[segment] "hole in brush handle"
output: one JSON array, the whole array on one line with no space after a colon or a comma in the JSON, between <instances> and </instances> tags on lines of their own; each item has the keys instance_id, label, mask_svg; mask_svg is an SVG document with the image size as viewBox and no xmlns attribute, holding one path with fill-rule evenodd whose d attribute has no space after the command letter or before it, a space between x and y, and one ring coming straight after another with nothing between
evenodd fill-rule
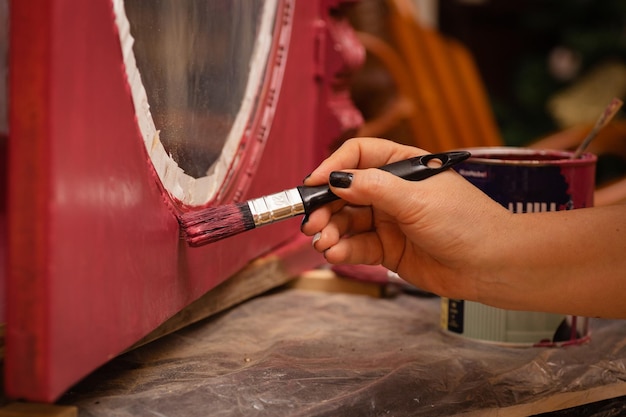
<instances>
[{"instance_id":1,"label":"hole in brush handle","mask_svg":"<svg viewBox=\"0 0 626 417\"><path fill-rule=\"evenodd\" d=\"M468 158L471 154L466 151L454 151L435 154L428 154L393 163L379 168L404 179L412 181L417 181L425 179L445 170ZM437 166L430 166L434 164Z\"/></svg>"}]
</instances>

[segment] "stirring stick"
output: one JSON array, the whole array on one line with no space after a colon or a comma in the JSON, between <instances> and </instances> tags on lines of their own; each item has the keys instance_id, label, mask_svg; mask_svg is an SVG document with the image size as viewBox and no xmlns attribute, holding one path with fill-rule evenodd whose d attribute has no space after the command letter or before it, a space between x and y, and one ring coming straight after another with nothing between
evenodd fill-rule
<instances>
[{"instance_id":1,"label":"stirring stick","mask_svg":"<svg viewBox=\"0 0 626 417\"><path fill-rule=\"evenodd\" d=\"M572 157L572 159L576 159L580 157L589 144L595 137L599 131L609 123L621 107L623 103L619 98L613 98L599 118L593 128L578 147Z\"/></svg>"}]
</instances>

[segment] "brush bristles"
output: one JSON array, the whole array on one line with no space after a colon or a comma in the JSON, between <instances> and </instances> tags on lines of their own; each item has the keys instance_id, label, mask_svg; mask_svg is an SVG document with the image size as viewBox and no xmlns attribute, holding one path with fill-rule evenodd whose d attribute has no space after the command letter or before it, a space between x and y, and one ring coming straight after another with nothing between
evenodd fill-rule
<instances>
[{"instance_id":1,"label":"brush bristles","mask_svg":"<svg viewBox=\"0 0 626 417\"><path fill-rule=\"evenodd\" d=\"M220 240L243 232L255 228L254 220L247 202L235 205L228 205L209 208L194 212L185 213L180 217L179 222L185 233L185 238L190 246L201 246L205 244L212 243Z\"/></svg>"}]
</instances>

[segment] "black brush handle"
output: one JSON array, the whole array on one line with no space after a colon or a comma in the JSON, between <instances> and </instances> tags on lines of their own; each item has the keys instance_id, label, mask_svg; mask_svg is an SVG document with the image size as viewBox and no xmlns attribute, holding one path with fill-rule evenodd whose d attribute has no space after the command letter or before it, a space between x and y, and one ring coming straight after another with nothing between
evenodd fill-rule
<instances>
[{"instance_id":1,"label":"black brush handle","mask_svg":"<svg viewBox=\"0 0 626 417\"><path fill-rule=\"evenodd\" d=\"M404 179L412 181L417 181L425 179L444 171L457 164L465 160L471 156L470 152L464 151L452 151L441 153L424 155L396 162L378 168L388 172ZM335 200L340 199L330 189L329 185L322 185L318 186L298 186L297 189L301 196L304 206L305 213L309 214L316 209ZM440 162L440 166L432 167L427 164L432 161Z\"/></svg>"}]
</instances>

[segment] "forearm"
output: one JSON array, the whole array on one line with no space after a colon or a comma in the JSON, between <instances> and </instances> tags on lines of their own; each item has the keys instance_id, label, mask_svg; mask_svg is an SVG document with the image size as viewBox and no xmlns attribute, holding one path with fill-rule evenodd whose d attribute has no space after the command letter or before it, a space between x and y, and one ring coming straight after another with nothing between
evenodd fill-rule
<instances>
[{"instance_id":1,"label":"forearm","mask_svg":"<svg viewBox=\"0 0 626 417\"><path fill-rule=\"evenodd\" d=\"M504 308L556 312L589 316L616 317L626 318L626 213L626 206L609 206L607 207L546 213L517 214L510 217L510 223L494 241L493 254L488 263L488 272L481 280L479 297L482 302Z\"/></svg>"}]
</instances>

